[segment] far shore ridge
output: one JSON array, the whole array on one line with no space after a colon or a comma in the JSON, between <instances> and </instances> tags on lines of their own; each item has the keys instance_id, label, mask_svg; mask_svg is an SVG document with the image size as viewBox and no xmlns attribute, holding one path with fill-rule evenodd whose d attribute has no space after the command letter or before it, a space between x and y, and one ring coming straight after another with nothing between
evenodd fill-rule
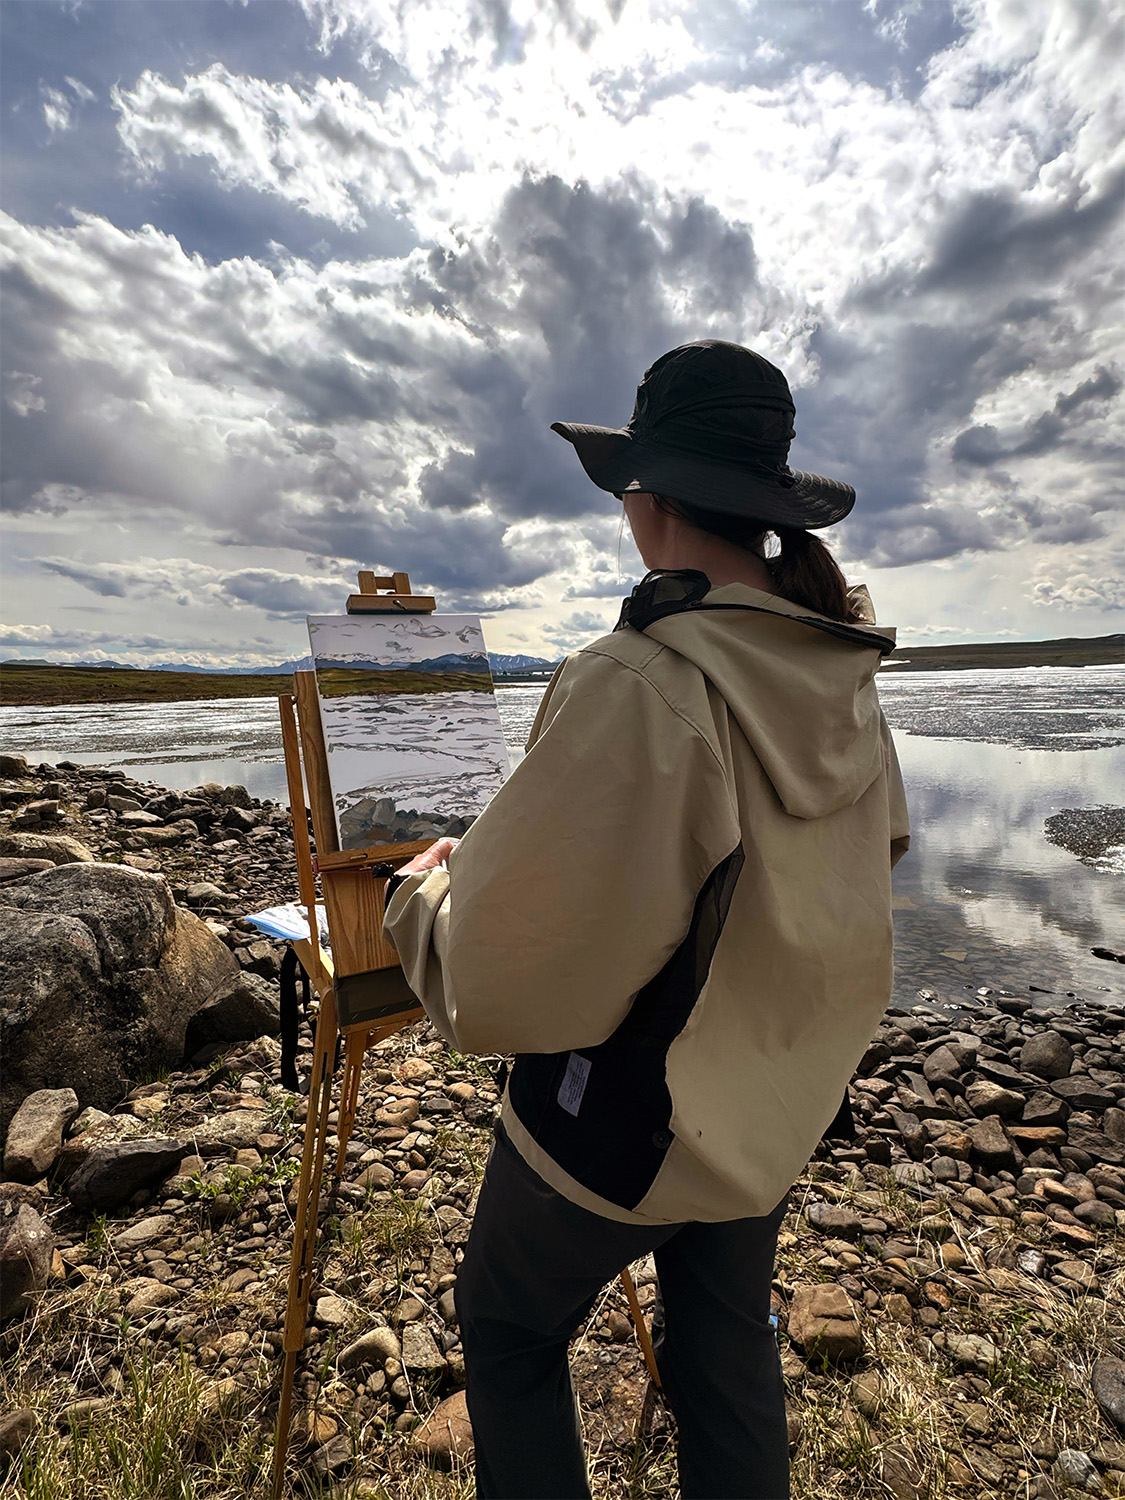
<instances>
[{"instance_id":1,"label":"far shore ridge","mask_svg":"<svg viewBox=\"0 0 1125 1500\"><path fill-rule=\"evenodd\" d=\"M0 700L7 707L91 702L182 701L272 696L291 690L290 672L236 672L139 668L118 664L108 666L10 661L0 663ZM1032 642L1001 642L930 646L900 645L880 670L889 671L1011 669L1035 666L1121 665L1125 658L1125 634ZM557 663L545 662L540 667L512 669L493 663L493 679L496 684L546 682ZM465 685L473 688L479 684L466 680Z\"/></svg>"}]
</instances>

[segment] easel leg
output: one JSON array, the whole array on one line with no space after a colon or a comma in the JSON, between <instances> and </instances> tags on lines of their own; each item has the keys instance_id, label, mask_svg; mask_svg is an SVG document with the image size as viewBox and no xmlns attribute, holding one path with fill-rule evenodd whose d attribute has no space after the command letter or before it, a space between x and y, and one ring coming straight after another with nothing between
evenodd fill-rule
<instances>
[{"instance_id":1,"label":"easel leg","mask_svg":"<svg viewBox=\"0 0 1125 1500\"><path fill-rule=\"evenodd\" d=\"M280 1500L292 1417L292 1402L296 1363L296 1351L286 1350L284 1358L272 1478L272 1500Z\"/></svg>"},{"instance_id":2,"label":"easel leg","mask_svg":"<svg viewBox=\"0 0 1125 1500\"><path fill-rule=\"evenodd\" d=\"M358 1031L346 1037L345 1066L341 1091L337 1131L338 1149L334 1175L338 1179L342 1176L346 1161L347 1148L354 1126L357 1108L362 1066L368 1039L367 1034Z\"/></svg>"},{"instance_id":3,"label":"easel leg","mask_svg":"<svg viewBox=\"0 0 1125 1500\"><path fill-rule=\"evenodd\" d=\"M654 1385L660 1388L661 1383L651 1339L638 1299L634 1282L627 1266L620 1274L620 1280L629 1304L639 1344L651 1379Z\"/></svg>"},{"instance_id":4,"label":"easel leg","mask_svg":"<svg viewBox=\"0 0 1125 1500\"><path fill-rule=\"evenodd\" d=\"M298 1187L283 1339L285 1355L272 1479L272 1500L281 1500L288 1445L296 1354L302 1349L306 1330L317 1235L317 1214L331 1100L331 1085L337 1033L336 1001L331 988L322 995L316 1033L301 1169Z\"/></svg>"}]
</instances>

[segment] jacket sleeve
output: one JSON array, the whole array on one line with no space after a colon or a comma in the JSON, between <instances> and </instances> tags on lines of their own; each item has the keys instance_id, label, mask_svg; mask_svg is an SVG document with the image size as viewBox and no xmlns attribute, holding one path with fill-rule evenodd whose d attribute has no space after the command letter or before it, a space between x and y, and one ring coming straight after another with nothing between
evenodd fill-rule
<instances>
[{"instance_id":1,"label":"jacket sleeve","mask_svg":"<svg viewBox=\"0 0 1125 1500\"><path fill-rule=\"evenodd\" d=\"M887 784L890 820L890 851L892 868L898 862L910 847L910 829L907 802L895 745L885 718L881 715L881 725L886 757Z\"/></svg>"},{"instance_id":2,"label":"jacket sleeve","mask_svg":"<svg viewBox=\"0 0 1125 1500\"><path fill-rule=\"evenodd\" d=\"M446 1040L466 1052L553 1052L597 1044L612 1033L645 983L657 973L685 936L700 889L711 871L740 841L737 813L722 764L703 728L687 721L637 669L591 648L565 663L539 713L527 755L451 855L448 870L407 878L389 904L384 928L397 947L409 982Z\"/></svg>"}]
</instances>

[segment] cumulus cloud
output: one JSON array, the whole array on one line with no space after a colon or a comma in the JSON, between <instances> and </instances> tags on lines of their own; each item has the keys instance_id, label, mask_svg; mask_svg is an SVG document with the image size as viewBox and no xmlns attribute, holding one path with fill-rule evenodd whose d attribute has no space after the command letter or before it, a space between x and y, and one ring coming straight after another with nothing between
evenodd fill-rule
<instances>
[{"instance_id":1,"label":"cumulus cloud","mask_svg":"<svg viewBox=\"0 0 1125 1500\"><path fill-rule=\"evenodd\" d=\"M216 639L204 641L191 637L145 633L133 634L119 629L95 631L48 625L0 625L0 649L16 653L11 659L43 659L61 663L115 661L138 666L163 664L171 658L175 662L207 668L278 665L277 654L252 646L233 650L230 641Z\"/></svg>"},{"instance_id":2,"label":"cumulus cloud","mask_svg":"<svg viewBox=\"0 0 1125 1500\"><path fill-rule=\"evenodd\" d=\"M125 563L102 562L82 563L65 558L48 556L33 559L43 571L69 579L101 597L141 599L169 599L181 607L192 608L215 603L234 608L246 605L258 607L270 620L302 619L306 614L335 611L353 585L343 575L319 576L288 574L262 567L225 571L184 558L157 559L140 557Z\"/></svg>"},{"instance_id":3,"label":"cumulus cloud","mask_svg":"<svg viewBox=\"0 0 1125 1500\"><path fill-rule=\"evenodd\" d=\"M394 560L444 590L519 589L566 565L574 548L564 526L530 527L606 507L548 424L561 417L627 417L638 372L666 347L698 332L738 333L743 319L759 317L752 236L696 199L676 200L638 177L606 191L529 176L513 187L490 234L374 268L338 263L324 270L294 260L274 269L251 261L208 265L153 229L129 233L87 215L71 230L39 230L8 222L7 329L21 369L37 369L34 411L26 397L6 410L7 507L30 512L87 497L200 518L245 542L288 544L319 555Z\"/></svg>"},{"instance_id":4,"label":"cumulus cloud","mask_svg":"<svg viewBox=\"0 0 1125 1500\"><path fill-rule=\"evenodd\" d=\"M44 85L41 94L43 117L51 136L70 128L74 122L73 115L74 108L95 99L95 93L80 81L68 75L64 79L65 88L56 88Z\"/></svg>"},{"instance_id":5,"label":"cumulus cloud","mask_svg":"<svg viewBox=\"0 0 1125 1500\"><path fill-rule=\"evenodd\" d=\"M609 632L613 625L613 618L593 610L573 612L556 623L543 627L542 634L550 644L562 654L577 650Z\"/></svg>"},{"instance_id":6,"label":"cumulus cloud","mask_svg":"<svg viewBox=\"0 0 1125 1500\"><path fill-rule=\"evenodd\" d=\"M443 165L418 143L412 130L412 114L403 95L395 93L377 104L347 80L319 78L306 85L268 82L233 74L220 62L178 85L146 69L132 87L113 90L121 141L141 169L154 175L178 158L206 158L221 182L270 192L305 211L351 229L364 225L364 206L389 204L405 215L413 198L431 193Z\"/></svg>"},{"instance_id":7,"label":"cumulus cloud","mask_svg":"<svg viewBox=\"0 0 1125 1500\"><path fill-rule=\"evenodd\" d=\"M991 467L999 462L1030 456L1034 457L1063 445L1078 442L1092 414L1081 409L1092 403L1103 408L1094 415L1104 415L1104 405L1123 388L1120 374L1106 366L1099 366L1095 374L1070 391L1057 396L1050 411L1042 413L1012 433L1000 434L994 426L987 424L966 429L955 438L951 452L954 461L973 466ZM1098 444L1106 459L1116 463L1120 451L1115 443Z\"/></svg>"},{"instance_id":8,"label":"cumulus cloud","mask_svg":"<svg viewBox=\"0 0 1125 1500\"><path fill-rule=\"evenodd\" d=\"M1036 602L1067 611L1094 610L1110 616L1109 623L1125 609L1125 546L1115 546L1096 553L1087 550L1061 549L1056 557L1039 565L1031 582L1030 593Z\"/></svg>"},{"instance_id":9,"label":"cumulus cloud","mask_svg":"<svg viewBox=\"0 0 1125 1500\"><path fill-rule=\"evenodd\" d=\"M610 599L624 598L640 580L640 574L624 579L620 578L614 573L610 575L586 579L566 585L561 595L562 602L599 598Z\"/></svg>"}]
</instances>

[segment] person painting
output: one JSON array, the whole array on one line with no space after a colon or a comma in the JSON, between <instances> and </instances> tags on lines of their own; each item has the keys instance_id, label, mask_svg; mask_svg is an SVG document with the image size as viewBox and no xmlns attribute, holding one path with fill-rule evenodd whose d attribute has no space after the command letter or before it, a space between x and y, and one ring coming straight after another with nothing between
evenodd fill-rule
<instances>
[{"instance_id":1,"label":"person painting","mask_svg":"<svg viewBox=\"0 0 1125 1500\"><path fill-rule=\"evenodd\" d=\"M891 867L908 845L907 811L895 753L873 681L895 633L875 624L865 589L851 589L814 531L843 519L856 499L850 486L787 468L795 409L784 374L757 353L707 339L671 350L646 372L625 430L556 423L595 484L621 500L648 575L625 602L615 631L564 661L544 695L522 763L459 843L443 839L398 872L384 921L410 984L444 1038L462 1052L516 1054L456 1291L480 1499L590 1496L567 1358L568 1342L622 1266L654 1251L666 1321L657 1351L663 1389L676 1420L682 1500L789 1496L783 1380L769 1314L776 1239L790 1189L824 1133L847 1117L846 1085L887 1005L891 984Z\"/></svg>"}]
</instances>

